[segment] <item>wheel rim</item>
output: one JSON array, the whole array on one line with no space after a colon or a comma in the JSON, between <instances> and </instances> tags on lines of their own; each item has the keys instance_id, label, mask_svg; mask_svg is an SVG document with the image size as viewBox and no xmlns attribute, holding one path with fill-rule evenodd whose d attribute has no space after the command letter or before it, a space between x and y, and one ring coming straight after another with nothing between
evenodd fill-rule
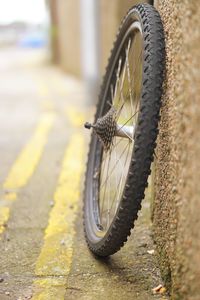
<instances>
[{"instance_id":1,"label":"wheel rim","mask_svg":"<svg viewBox=\"0 0 200 300\"><path fill-rule=\"evenodd\" d=\"M111 74L111 79L108 85L107 91L105 96L108 100L102 113L104 115L106 110L113 107L115 111L115 118L118 129L124 132L124 137L114 136L109 148L105 150L98 138L96 142L95 164L93 178L93 217L96 225L93 229L96 237L101 238L107 233L116 215L123 193L131 161L134 144L134 134L137 122L140 102L140 98L142 83L142 45L142 32L139 21L134 21L127 31L119 47L119 50L115 60ZM132 129L132 136L124 130L125 126Z\"/></svg>"}]
</instances>

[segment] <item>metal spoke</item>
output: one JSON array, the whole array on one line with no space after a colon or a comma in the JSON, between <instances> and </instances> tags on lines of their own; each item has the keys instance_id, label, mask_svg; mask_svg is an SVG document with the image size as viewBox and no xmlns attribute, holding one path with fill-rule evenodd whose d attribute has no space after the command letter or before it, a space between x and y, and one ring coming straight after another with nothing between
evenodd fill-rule
<instances>
[{"instance_id":1,"label":"metal spoke","mask_svg":"<svg viewBox=\"0 0 200 300\"><path fill-rule=\"evenodd\" d=\"M122 103L122 106L124 106L124 102L125 103L122 89L124 84L125 74L126 74L127 64L125 64L124 67L123 71L122 78L120 85L120 96L119 105L122 98L123 105ZM126 57L125 61L127 61L127 57L129 53L131 42L131 41L129 38L128 46L126 50Z\"/></svg>"},{"instance_id":2,"label":"metal spoke","mask_svg":"<svg viewBox=\"0 0 200 300\"><path fill-rule=\"evenodd\" d=\"M126 157L124 164L123 166L120 160L119 161L119 162L121 166L122 172L120 178L119 183L116 182L119 187L120 187L118 191L118 189L116 189L113 199L111 206L109 210L111 211L112 210L115 198L119 199L120 194L120 190L122 182L122 178L126 179L126 177L124 176L126 164L127 164L128 156L130 151L130 147L131 143L129 141L128 146ZM117 155L115 151L115 158L117 161ZM107 210L109 209L102 211L104 212L109 211ZM117 194L117 198L116 196Z\"/></svg>"},{"instance_id":3,"label":"metal spoke","mask_svg":"<svg viewBox=\"0 0 200 300\"><path fill-rule=\"evenodd\" d=\"M129 65L128 55L128 51L126 49L126 66L128 67L126 67L128 75L129 89L129 94L131 105L131 109L133 114L133 98L131 84L130 70ZM133 79L134 81L134 76Z\"/></svg>"},{"instance_id":4,"label":"metal spoke","mask_svg":"<svg viewBox=\"0 0 200 300\"><path fill-rule=\"evenodd\" d=\"M121 57L119 60L118 67L116 74L116 78L117 78L115 86L114 99L115 99L117 91L117 89L119 81L119 76L121 68L122 61Z\"/></svg>"},{"instance_id":5,"label":"metal spoke","mask_svg":"<svg viewBox=\"0 0 200 300\"><path fill-rule=\"evenodd\" d=\"M140 111L136 111L125 123L118 129L121 130L133 117Z\"/></svg>"},{"instance_id":6,"label":"metal spoke","mask_svg":"<svg viewBox=\"0 0 200 300\"><path fill-rule=\"evenodd\" d=\"M126 149L128 144L127 144L123 150L123 152L121 154L117 162L116 162L109 175L109 178L111 176L115 168L119 161L119 159L121 159L122 156ZM108 176L105 181L104 180L103 184L100 185L100 189L101 188L105 185L108 178Z\"/></svg>"},{"instance_id":7,"label":"metal spoke","mask_svg":"<svg viewBox=\"0 0 200 300\"><path fill-rule=\"evenodd\" d=\"M112 145L112 150L120 144L124 139L125 138L120 138L118 142L117 141L116 145ZM102 158L101 162L104 162L107 156L106 155ZM106 153L106 152L105 151L105 153ZM107 153L108 153L108 152L107 151Z\"/></svg>"},{"instance_id":8,"label":"metal spoke","mask_svg":"<svg viewBox=\"0 0 200 300\"><path fill-rule=\"evenodd\" d=\"M104 190L102 204L100 211L100 220L102 217L102 212L103 210L105 197L107 185L107 181L106 179L106 184ZM111 152L110 150L109 157L108 165L107 169L106 178L108 178L109 167L111 156Z\"/></svg>"},{"instance_id":9,"label":"metal spoke","mask_svg":"<svg viewBox=\"0 0 200 300\"><path fill-rule=\"evenodd\" d=\"M127 162L130 149L130 147L131 143L129 143L128 147L127 154L123 169L123 172L120 177L120 182L119 186L121 187L122 178L124 177L125 167ZM120 188L118 191L116 188L115 194L113 198L113 199L110 210L112 210L115 198L116 196L116 199L119 199L120 193Z\"/></svg>"},{"instance_id":10,"label":"metal spoke","mask_svg":"<svg viewBox=\"0 0 200 300\"><path fill-rule=\"evenodd\" d=\"M132 151L134 144L134 134L136 126L137 115L139 112L139 107L141 84L138 80L142 80L140 69L141 64L142 46L140 53L137 49L137 39L131 37L127 41L122 51L114 68L112 82L109 89L110 97L110 102L106 101L111 107L114 106L116 110L115 118L117 131L115 136L113 138L112 143L108 151L103 152L101 160L100 179L99 183L100 199L100 218L103 230L107 231L118 207L126 183L129 165L131 161ZM134 126L133 130L131 126Z\"/></svg>"},{"instance_id":11,"label":"metal spoke","mask_svg":"<svg viewBox=\"0 0 200 300\"><path fill-rule=\"evenodd\" d=\"M130 147L130 143L129 145L126 158L124 165L123 172L121 177L121 181L119 187L118 195L117 196L116 207L117 209L117 205L118 205L121 193L122 185L122 178L124 177L125 167L127 160Z\"/></svg>"},{"instance_id":12,"label":"metal spoke","mask_svg":"<svg viewBox=\"0 0 200 300\"><path fill-rule=\"evenodd\" d=\"M132 87L130 90L131 90L131 92L132 93L133 93L134 87L131 86L133 86L134 77L133 75L130 83L130 87ZM142 52L141 50L139 57L138 55L137 61L141 61L140 60L142 54ZM118 111L121 112L122 109L124 104L122 104L122 105L119 109ZM126 99L130 91L128 91L125 96L125 100ZM135 65L133 72L134 75L135 73L136 67ZM138 101L139 103L139 98ZM118 119L117 117L116 119Z\"/></svg>"}]
</instances>

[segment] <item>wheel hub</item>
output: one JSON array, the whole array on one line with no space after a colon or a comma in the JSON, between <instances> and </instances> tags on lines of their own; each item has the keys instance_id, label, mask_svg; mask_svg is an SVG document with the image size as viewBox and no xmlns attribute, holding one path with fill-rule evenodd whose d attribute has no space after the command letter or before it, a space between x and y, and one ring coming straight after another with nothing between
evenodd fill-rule
<instances>
[{"instance_id":1,"label":"wheel hub","mask_svg":"<svg viewBox=\"0 0 200 300\"><path fill-rule=\"evenodd\" d=\"M92 127L95 132L100 140L102 142L105 149L105 150L109 150L112 143L113 138L115 135L117 127L116 120L116 110L113 106L103 117L97 119L96 123L95 124L85 123L85 128L91 129L90 128Z\"/></svg>"},{"instance_id":2,"label":"wheel hub","mask_svg":"<svg viewBox=\"0 0 200 300\"><path fill-rule=\"evenodd\" d=\"M94 124L87 122L83 125L88 129L93 128L98 137L103 144L105 150L109 150L112 144L113 137L116 136L126 138L130 138L128 139L133 140L135 126L130 126L117 124L116 119L116 110L113 106L103 117L97 119L96 123Z\"/></svg>"}]
</instances>

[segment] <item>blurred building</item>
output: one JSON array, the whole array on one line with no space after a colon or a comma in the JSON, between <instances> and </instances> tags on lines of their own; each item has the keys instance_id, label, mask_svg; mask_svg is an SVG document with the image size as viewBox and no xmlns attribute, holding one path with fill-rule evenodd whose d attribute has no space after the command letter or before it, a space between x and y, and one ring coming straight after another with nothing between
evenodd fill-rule
<instances>
[{"instance_id":1,"label":"blurred building","mask_svg":"<svg viewBox=\"0 0 200 300\"><path fill-rule=\"evenodd\" d=\"M84 7L88 4L88 0L49 0L50 13L51 19L52 55L54 61L60 64L65 71L80 77L83 73L81 58L83 57L82 50L81 41L83 37L81 36L83 21L85 12ZM91 21L91 26L95 26L94 31L95 29L97 41L93 41L97 43L96 54L99 66L99 72L101 73L104 71L112 45L120 23L123 17L129 8L141 1L135 0L126 0L122 1L118 0L101 0L97 1L91 0L94 3L93 7L95 16L96 17L93 23ZM88 51L91 51L90 47L94 49L96 48L88 44ZM90 26L88 26L88 30L90 30ZM142 1L144 2L151 2L149 1Z\"/></svg>"},{"instance_id":2,"label":"blurred building","mask_svg":"<svg viewBox=\"0 0 200 300\"><path fill-rule=\"evenodd\" d=\"M0 46L6 46L16 44L23 34L27 31L27 27L29 26L23 22L12 22L14 23L6 24L0 24Z\"/></svg>"},{"instance_id":3,"label":"blurred building","mask_svg":"<svg viewBox=\"0 0 200 300\"><path fill-rule=\"evenodd\" d=\"M48 16L45 5L45 2L40 0L38 1L31 1L21 0L19 4L18 1L6 0L8 1L1 1L0 20L0 47L13 46L11 47L18 46L22 47L39 48L44 47L48 45ZM12 9L9 8L12 7Z\"/></svg>"}]
</instances>

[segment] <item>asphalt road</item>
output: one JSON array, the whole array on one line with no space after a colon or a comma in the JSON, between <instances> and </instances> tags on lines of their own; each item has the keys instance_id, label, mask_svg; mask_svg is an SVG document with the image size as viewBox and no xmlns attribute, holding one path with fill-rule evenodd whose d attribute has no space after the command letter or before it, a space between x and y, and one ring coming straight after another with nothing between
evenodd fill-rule
<instances>
[{"instance_id":1,"label":"asphalt road","mask_svg":"<svg viewBox=\"0 0 200 300\"><path fill-rule=\"evenodd\" d=\"M166 299L166 295L153 295L152 288L162 283L159 271L153 251L154 247L151 238L151 226L149 218L149 208L148 193L135 230L125 247L117 254L107 260L97 260L88 250L84 240L81 214L83 182L89 132L85 133L82 125L89 117L94 108L86 106L85 91L83 84L77 80L64 74L58 69L48 64L42 51L22 50L9 48L0 51L0 210L0 299L31 299L38 300L85 299L89 300L114 299L139 299L143 300L160 299Z\"/></svg>"}]
</instances>

